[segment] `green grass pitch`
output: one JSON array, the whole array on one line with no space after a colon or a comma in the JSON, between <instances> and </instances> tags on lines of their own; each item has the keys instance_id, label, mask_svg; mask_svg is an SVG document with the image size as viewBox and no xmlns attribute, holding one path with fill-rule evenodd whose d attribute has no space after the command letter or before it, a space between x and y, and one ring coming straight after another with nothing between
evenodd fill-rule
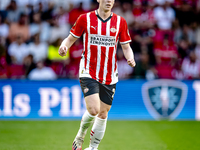
<instances>
[{"instance_id":1,"label":"green grass pitch","mask_svg":"<svg viewBox=\"0 0 200 150\"><path fill-rule=\"evenodd\" d=\"M108 121L107 126L106 133L103 140L100 142L99 150L200 150L200 122L194 121ZM71 150L72 142L78 130L80 121L0 121L0 150ZM88 132L83 146L83 150L88 146L89 142L89 132Z\"/></svg>"}]
</instances>

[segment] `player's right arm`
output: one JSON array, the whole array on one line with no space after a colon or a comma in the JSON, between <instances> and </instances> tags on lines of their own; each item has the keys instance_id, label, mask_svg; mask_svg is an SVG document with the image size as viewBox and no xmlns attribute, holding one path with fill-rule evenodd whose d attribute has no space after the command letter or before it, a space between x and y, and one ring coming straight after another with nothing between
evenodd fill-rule
<instances>
[{"instance_id":1,"label":"player's right arm","mask_svg":"<svg viewBox=\"0 0 200 150\"><path fill-rule=\"evenodd\" d=\"M58 50L60 56L65 56L67 52L67 51L78 38L75 37L70 34L69 35L69 36L63 40L59 48L59 52Z\"/></svg>"}]
</instances>

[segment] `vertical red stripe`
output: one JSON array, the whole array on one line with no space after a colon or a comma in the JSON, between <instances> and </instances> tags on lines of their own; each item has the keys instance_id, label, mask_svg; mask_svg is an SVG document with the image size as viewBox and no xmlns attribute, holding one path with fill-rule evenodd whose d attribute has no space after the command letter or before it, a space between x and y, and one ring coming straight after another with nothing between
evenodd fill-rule
<instances>
[{"instance_id":1,"label":"vertical red stripe","mask_svg":"<svg viewBox=\"0 0 200 150\"><path fill-rule=\"evenodd\" d=\"M97 46L91 45L90 48L91 50L92 48L91 53L90 60L89 69L90 67L89 73L92 77L93 78L96 80L96 76L97 62L97 56L98 58L97 53Z\"/></svg>"},{"instance_id":2,"label":"vertical red stripe","mask_svg":"<svg viewBox=\"0 0 200 150\"><path fill-rule=\"evenodd\" d=\"M90 34L97 34L98 28L98 19L95 13L92 13L90 17Z\"/></svg>"},{"instance_id":3,"label":"vertical red stripe","mask_svg":"<svg viewBox=\"0 0 200 150\"><path fill-rule=\"evenodd\" d=\"M115 61L115 65L114 72L116 71L117 67L117 55L115 53L115 59L114 57Z\"/></svg>"},{"instance_id":4,"label":"vertical red stripe","mask_svg":"<svg viewBox=\"0 0 200 150\"><path fill-rule=\"evenodd\" d=\"M100 67L99 78L99 82L102 83L103 81L103 77L105 64L106 52L106 47L102 46L101 47L101 58L99 55L100 59ZM101 26L102 26L101 31L101 35L106 35L106 30L107 22L103 23L102 21Z\"/></svg>"},{"instance_id":5,"label":"vertical red stripe","mask_svg":"<svg viewBox=\"0 0 200 150\"><path fill-rule=\"evenodd\" d=\"M87 61L87 57L88 49L88 33L86 33L85 38L85 44L84 42L85 48L84 56L85 60L85 66L84 66L86 70Z\"/></svg>"},{"instance_id":6,"label":"vertical red stripe","mask_svg":"<svg viewBox=\"0 0 200 150\"><path fill-rule=\"evenodd\" d=\"M107 72L106 79L106 83L104 84L110 84L112 81L112 67L115 67L111 65L113 65L112 62L114 58L113 57L114 47L110 47L109 50L108 57Z\"/></svg>"},{"instance_id":7,"label":"vertical red stripe","mask_svg":"<svg viewBox=\"0 0 200 150\"><path fill-rule=\"evenodd\" d=\"M117 67L117 44L115 47L115 55L113 59L115 59L114 69L114 73L116 71ZM116 40L116 42L117 42L117 41Z\"/></svg>"},{"instance_id":8,"label":"vertical red stripe","mask_svg":"<svg viewBox=\"0 0 200 150\"><path fill-rule=\"evenodd\" d=\"M111 17L110 29L116 29L116 30L111 30L110 32L110 36L116 36L117 33L117 16L115 15L113 15L112 19Z\"/></svg>"},{"instance_id":9,"label":"vertical red stripe","mask_svg":"<svg viewBox=\"0 0 200 150\"><path fill-rule=\"evenodd\" d=\"M103 23L102 21L101 27L102 25L101 31L101 35L106 35L106 31L107 27L106 29L107 25L107 22Z\"/></svg>"}]
</instances>

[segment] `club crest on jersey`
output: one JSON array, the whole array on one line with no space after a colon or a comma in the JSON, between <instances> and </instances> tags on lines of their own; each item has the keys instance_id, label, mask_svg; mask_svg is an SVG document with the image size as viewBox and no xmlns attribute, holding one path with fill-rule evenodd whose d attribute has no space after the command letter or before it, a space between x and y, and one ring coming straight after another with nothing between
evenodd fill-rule
<instances>
[{"instance_id":1,"label":"club crest on jersey","mask_svg":"<svg viewBox=\"0 0 200 150\"><path fill-rule=\"evenodd\" d=\"M113 33L117 32L117 29L113 27L109 30Z\"/></svg>"},{"instance_id":2,"label":"club crest on jersey","mask_svg":"<svg viewBox=\"0 0 200 150\"><path fill-rule=\"evenodd\" d=\"M173 120L179 115L185 104L187 94L188 90L186 85L182 82L174 80L164 79L158 79L160 80L156 80L145 83L142 87L142 91L143 101L148 111L156 120L165 119Z\"/></svg>"}]
</instances>

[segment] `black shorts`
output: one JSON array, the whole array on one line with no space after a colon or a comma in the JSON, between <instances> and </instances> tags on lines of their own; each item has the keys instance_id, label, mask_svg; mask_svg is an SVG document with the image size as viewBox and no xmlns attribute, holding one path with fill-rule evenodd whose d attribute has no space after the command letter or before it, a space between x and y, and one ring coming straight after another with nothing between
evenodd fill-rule
<instances>
[{"instance_id":1,"label":"black shorts","mask_svg":"<svg viewBox=\"0 0 200 150\"><path fill-rule=\"evenodd\" d=\"M100 100L105 103L109 105L112 105L113 98L115 93L116 88L116 84L110 85L108 85L102 84L95 80L91 78L83 77L85 78L80 78L80 82L82 91L84 95L84 97L97 93L99 93Z\"/></svg>"}]
</instances>

